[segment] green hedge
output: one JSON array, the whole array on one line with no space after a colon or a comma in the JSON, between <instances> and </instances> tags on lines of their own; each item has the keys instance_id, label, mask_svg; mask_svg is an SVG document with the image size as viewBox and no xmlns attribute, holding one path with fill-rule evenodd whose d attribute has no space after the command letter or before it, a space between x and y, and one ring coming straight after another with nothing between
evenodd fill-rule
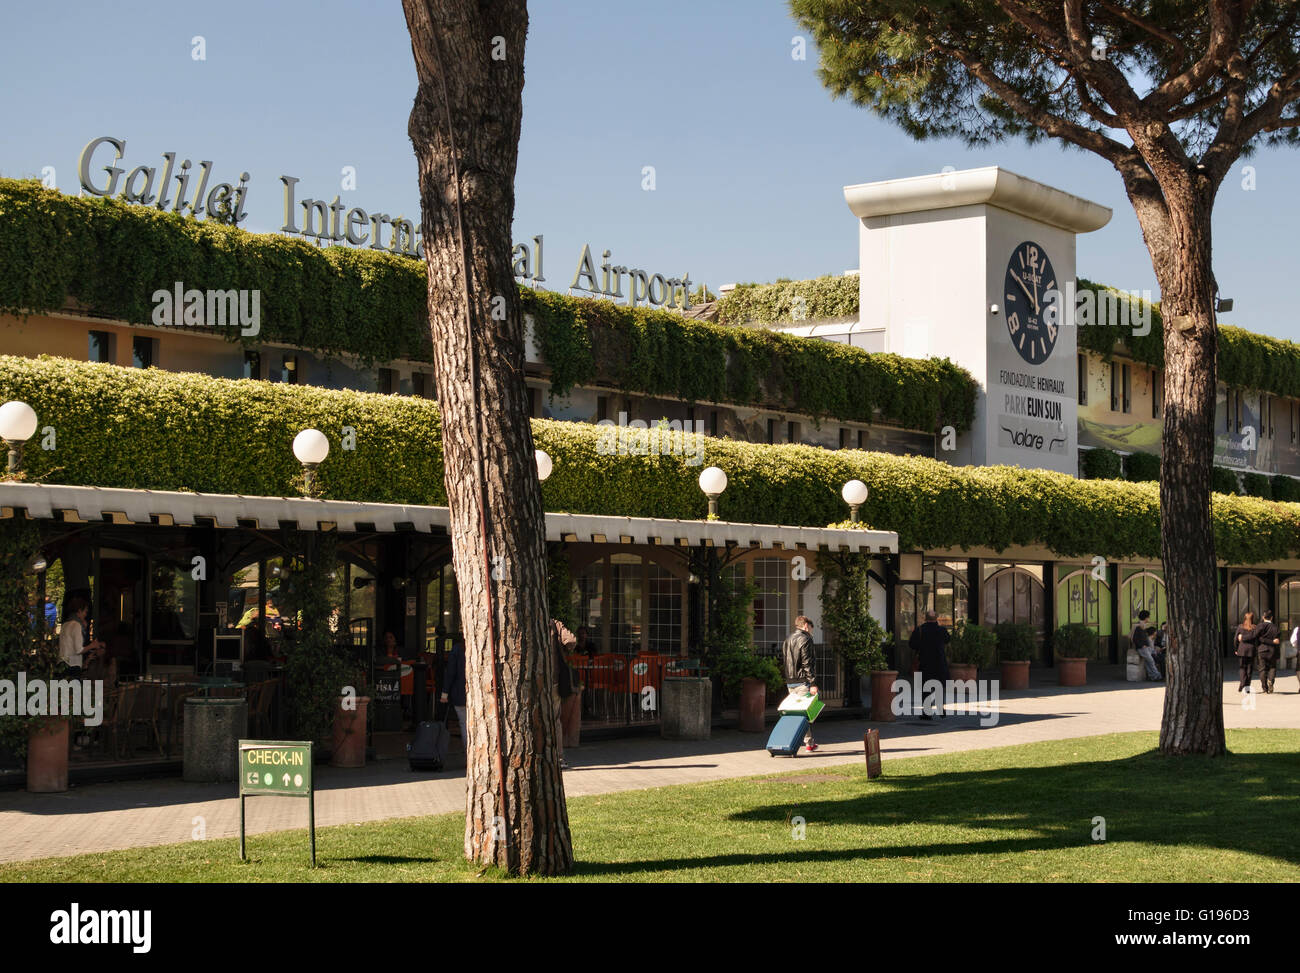
<instances>
[{"instance_id":1,"label":"green hedge","mask_svg":"<svg viewBox=\"0 0 1300 973\"><path fill-rule=\"evenodd\" d=\"M1233 470L1216 466L1211 469L1210 483L1212 491L1233 495L1240 495L1240 490L1237 475Z\"/></svg>"},{"instance_id":2,"label":"green hedge","mask_svg":"<svg viewBox=\"0 0 1300 973\"><path fill-rule=\"evenodd\" d=\"M1283 474L1272 477L1272 496L1275 501L1294 502L1300 501L1300 481Z\"/></svg>"},{"instance_id":3,"label":"green hedge","mask_svg":"<svg viewBox=\"0 0 1300 973\"><path fill-rule=\"evenodd\" d=\"M1245 495L1267 499L1273 499L1273 495L1271 478L1267 475L1254 472L1246 472L1241 479Z\"/></svg>"},{"instance_id":4,"label":"green hedge","mask_svg":"<svg viewBox=\"0 0 1300 973\"><path fill-rule=\"evenodd\" d=\"M1259 334L1227 325L1218 325L1218 381L1235 388L1260 390L1281 396L1300 397L1300 344ZM1143 337L1133 336L1131 329L1112 327L1081 327L1077 329L1079 349L1092 351L1108 360L1118 346L1136 361L1163 370L1163 321L1158 302L1151 306L1151 331ZM1078 282L1079 289L1115 290L1081 278Z\"/></svg>"},{"instance_id":5,"label":"green hedge","mask_svg":"<svg viewBox=\"0 0 1300 973\"><path fill-rule=\"evenodd\" d=\"M1081 451L1080 460L1080 471L1082 476L1087 479L1118 479L1121 474L1121 457L1116 451L1099 447Z\"/></svg>"},{"instance_id":6,"label":"green hedge","mask_svg":"<svg viewBox=\"0 0 1300 973\"><path fill-rule=\"evenodd\" d=\"M1159 480L1160 464L1160 457L1154 454L1139 452L1128 454L1124 459L1124 474L1126 479L1132 482L1150 482Z\"/></svg>"},{"instance_id":7,"label":"green hedge","mask_svg":"<svg viewBox=\"0 0 1300 973\"><path fill-rule=\"evenodd\" d=\"M761 324L794 323L801 320L812 321L830 318L857 316L860 304L859 291L860 282L857 276L827 276L804 280L783 280L768 284L744 284L718 299L717 320L724 324Z\"/></svg>"},{"instance_id":8,"label":"green hedge","mask_svg":"<svg viewBox=\"0 0 1300 973\"><path fill-rule=\"evenodd\" d=\"M57 450L40 449L41 431L25 452L30 477L48 482L278 496L294 494L298 470L290 445L296 432L311 425L325 432L334 446L321 469L325 496L361 501L445 504L438 412L425 400L73 362L68 359L0 357L0 401L21 398L36 408L41 425L55 428ZM747 522L818 526L845 519L840 487L849 479L861 479L871 488L863 519L898 533L904 549L995 548L1042 543L1062 556L1159 557L1158 486L1111 480L1083 481L1058 473L1002 467L954 467L935 460L849 450L705 439L704 462L724 468L730 483L720 502L723 518ZM546 509L582 513L689 519L703 519L707 501L697 486L700 467L663 452L649 430L643 456L598 451L601 428L586 423L533 420L534 439L553 457L555 469L543 488ZM1213 504L1218 553L1231 563L1250 564L1291 556L1300 548L1300 506L1222 495ZM344 425L356 429L355 451L340 448Z\"/></svg>"},{"instance_id":9,"label":"green hedge","mask_svg":"<svg viewBox=\"0 0 1300 973\"><path fill-rule=\"evenodd\" d=\"M279 234L260 234L107 199L70 197L32 182L0 179L0 313L45 313L61 309L69 296L94 312L130 323L150 323L154 292L181 280L188 288L260 290L261 332L247 343L281 342L331 355L352 354L369 364L397 359L431 361L424 262L368 249L325 247ZM736 404L858 422L882 419L913 429L935 431L947 424L965 432L973 421L976 385L970 374L945 360L914 360L757 329L730 328L674 314L520 288L524 310L535 315L537 344L552 373L552 393L562 394L577 384L602 384L627 393Z\"/></svg>"},{"instance_id":10,"label":"green hedge","mask_svg":"<svg viewBox=\"0 0 1300 973\"><path fill-rule=\"evenodd\" d=\"M872 354L844 344L797 337L764 329L728 327L664 311L628 308L609 301L571 298L554 293L524 290L524 311L534 314L541 357L553 364L552 393L562 394L575 385L604 381L626 391L697 401L723 402L801 412L811 416L870 423L876 412L908 428L933 431L950 424L960 431L970 428L974 415L976 384L969 374L946 359L909 359L890 354Z\"/></svg>"}]
</instances>

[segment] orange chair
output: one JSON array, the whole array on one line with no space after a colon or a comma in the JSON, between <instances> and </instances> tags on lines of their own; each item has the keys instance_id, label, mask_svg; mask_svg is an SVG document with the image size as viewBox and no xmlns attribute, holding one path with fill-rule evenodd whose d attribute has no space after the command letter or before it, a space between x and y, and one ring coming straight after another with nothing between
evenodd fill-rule
<instances>
[{"instance_id":1,"label":"orange chair","mask_svg":"<svg viewBox=\"0 0 1300 973\"><path fill-rule=\"evenodd\" d=\"M655 653L640 653L631 658L628 668L626 691L633 711L634 718L649 719L658 718L658 695L662 686L663 658ZM651 689L652 693L642 694L647 687Z\"/></svg>"},{"instance_id":2,"label":"orange chair","mask_svg":"<svg viewBox=\"0 0 1300 973\"><path fill-rule=\"evenodd\" d=\"M624 656L611 653L596 655L589 664L591 683L594 690L594 705L599 705L602 718L611 718L615 715L614 710L621 709L627 690L626 675L627 661Z\"/></svg>"}]
</instances>

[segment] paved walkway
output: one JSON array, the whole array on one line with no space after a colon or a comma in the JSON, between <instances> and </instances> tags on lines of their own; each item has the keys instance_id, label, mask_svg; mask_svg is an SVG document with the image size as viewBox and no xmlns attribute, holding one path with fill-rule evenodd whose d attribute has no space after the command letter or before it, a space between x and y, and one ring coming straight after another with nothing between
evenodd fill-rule
<instances>
[{"instance_id":1,"label":"paved walkway","mask_svg":"<svg viewBox=\"0 0 1300 973\"><path fill-rule=\"evenodd\" d=\"M1109 668L1092 674L1095 684L1079 689L1057 688L1049 671L1027 690L1003 695L996 726L981 726L979 716L966 715L937 722L905 717L892 725L840 720L816 725L820 750L791 759L771 759L763 748L764 736L717 730L710 741L689 742L643 737L598 742L567 752L566 792L570 795L585 795L762 774L863 760L862 732L869 727L880 728L884 758L925 755L1126 731L1159 729L1163 702L1163 684L1117 682ZM90 785L59 794L0 793L0 862L192 841L200 818L207 839L238 835L238 802L233 784L198 784L168 779ZM432 774L409 772L404 760L382 760L356 770L317 768L316 823L325 826L464 810L464 769ZM1300 692L1294 672L1279 677L1278 693L1257 696L1254 710L1243 709L1233 678L1224 678L1225 723L1228 728L1300 728ZM304 827L306 809L300 800L264 799L247 802L249 833Z\"/></svg>"}]
</instances>

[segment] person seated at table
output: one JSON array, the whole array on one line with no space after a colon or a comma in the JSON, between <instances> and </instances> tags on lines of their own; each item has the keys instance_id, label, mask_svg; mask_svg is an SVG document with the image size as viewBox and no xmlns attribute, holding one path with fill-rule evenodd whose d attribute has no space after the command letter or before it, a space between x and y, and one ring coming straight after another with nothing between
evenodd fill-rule
<instances>
[{"instance_id":1,"label":"person seated at table","mask_svg":"<svg viewBox=\"0 0 1300 973\"><path fill-rule=\"evenodd\" d=\"M384 633L384 640L380 655L383 658L391 658L400 661L402 657L402 650L398 643L395 635L393 631L389 630ZM391 663L386 663L383 668L392 668Z\"/></svg>"},{"instance_id":2,"label":"person seated at table","mask_svg":"<svg viewBox=\"0 0 1300 973\"><path fill-rule=\"evenodd\" d=\"M576 629L575 634L577 642L573 650L575 654L585 654L590 658L594 658L598 650L596 645L590 638L590 631L587 626L581 625Z\"/></svg>"}]
</instances>

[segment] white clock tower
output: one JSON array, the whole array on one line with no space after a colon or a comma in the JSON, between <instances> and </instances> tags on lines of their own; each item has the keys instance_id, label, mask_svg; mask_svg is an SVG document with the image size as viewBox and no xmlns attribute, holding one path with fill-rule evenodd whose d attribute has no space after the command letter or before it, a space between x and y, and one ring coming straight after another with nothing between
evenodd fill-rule
<instances>
[{"instance_id":1,"label":"white clock tower","mask_svg":"<svg viewBox=\"0 0 1300 973\"><path fill-rule=\"evenodd\" d=\"M1071 313L1066 326L1059 326L1046 294L1075 280L1075 235L1103 227L1111 218L1111 209L996 167L990 167L844 187L845 200L860 223L860 326L876 334L869 346L909 357L947 357L973 373L980 387L972 430L957 439L956 451L938 455L952 463L1051 469L1077 475L1077 379L1076 334Z\"/></svg>"}]
</instances>

